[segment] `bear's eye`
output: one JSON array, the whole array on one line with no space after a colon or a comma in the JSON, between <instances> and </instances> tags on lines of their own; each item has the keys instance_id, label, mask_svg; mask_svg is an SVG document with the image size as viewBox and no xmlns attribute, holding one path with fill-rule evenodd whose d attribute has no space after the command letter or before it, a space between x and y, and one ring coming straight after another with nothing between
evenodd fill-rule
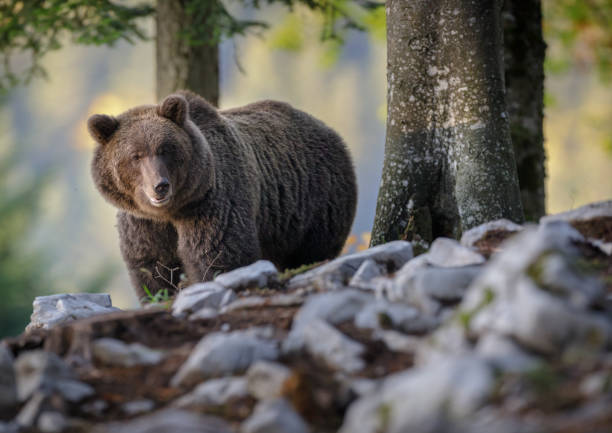
<instances>
[{"instance_id":1,"label":"bear's eye","mask_svg":"<svg viewBox=\"0 0 612 433\"><path fill-rule=\"evenodd\" d=\"M138 153L134 153L132 156L132 158L134 161L138 161L142 158L142 154Z\"/></svg>"}]
</instances>

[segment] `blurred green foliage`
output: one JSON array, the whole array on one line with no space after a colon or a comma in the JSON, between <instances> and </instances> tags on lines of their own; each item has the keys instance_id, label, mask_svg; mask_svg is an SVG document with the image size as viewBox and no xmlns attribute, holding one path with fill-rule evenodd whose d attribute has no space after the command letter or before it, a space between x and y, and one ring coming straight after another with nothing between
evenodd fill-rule
<instances>
[{"instance_id":1,"label":"blurred green foliage","mask_svg":"<svg viewBox=\"0 0 612 433\"><path fill-rule=\"evenodd\" d=\"M0 300L0 338L21 334L29 321L32 310L32 301L37 296L66 292L66 288L60 288L51 276L52 255L40 247L32 245L31 237L41 218L41 199L47 188L51 187L53 182L53 173L50 169L42 172L34 172L27 167L24 148L11 147L0 154ZM78 282L79 292L98 292L107 287L110 280L115 274L116 266L109 262L103 262L99 267Z\"/></svg>"},{"instance_id":2,"label":"blurred green foliage","mask_svg":"<svg viewBox=\"0 0 612 433\"><path fill-rule=\"evenodd\" d=\"M25 240L36 223L39 212L40 198L50 178L50 173L37 174L33 179L14 181L14 177L20 167L23 155L15 149L0 158L0 229L0 290L2 301L0 305L0 337L21 333L27 323L32 307L32 301L35 296L53 291L53 287L45 272L49 265L41 251L30 251L25 245Z\"/></svg>"},{"instance_id":3,"label":"blurred green foliage","mask_svg":"<svg viewBox=\"0 0 612 433\"><path fill-rule=\"evenodd\" d=\"M544 16L544 31L547 41L560 42L561 49L549 51L546 66L548 72L554 73L565 72L571 65L597 68L601 80L606 83L612 82L612 0L543 0Z\"/></svg>"},{"instance_id":4,"label":"blurred green foliage","mask_svg":"<svg viewBox=\"0 0 612 433\"><path fill-rule=\"evenodd\" d=\"M0 4L0 93L5 93L7 89L19 83L27 83L35 76L45 76L45 71L39 60L49 52L60 48L68 35L74 43L99 45L112 44L121 39L132 42L137 39L144 39L145 35L137 23L137 19L150 15L154 10L150 5L125 6L116 4L108 0L3 0Z\"/></svg>"},{"instance_id":5,"label":"blurred green foliage","mask_svg":"<svg viewBox=\"0 0 612 433\"><path fill-rule=\"evenodd\" d=\"M49 52L61 48L68 36L74 44L112 45L119 40L131 41L148 39L142 28L140 19L152 15L155 11L152 1L133 5L124 5L108 0L3 0L0 4L0 96L10 88L21 83L27 84L32 78L46 75L40 61ZM193 24L184 28L183 35L192 45L215 44L226 38L268 28L268 23L258 20L241 19L229 12L225 2L218 0L186 0L185 9ZM368 11L379 9L383 2L371 0L232 0L241 6L241 10L258 9L264 5L281 4L291 9L300 4L320 13L323 18L322 40L340 39L343 29L352 28L367 29L368 21L364 19Z\"/></svg>"}]
</instances>

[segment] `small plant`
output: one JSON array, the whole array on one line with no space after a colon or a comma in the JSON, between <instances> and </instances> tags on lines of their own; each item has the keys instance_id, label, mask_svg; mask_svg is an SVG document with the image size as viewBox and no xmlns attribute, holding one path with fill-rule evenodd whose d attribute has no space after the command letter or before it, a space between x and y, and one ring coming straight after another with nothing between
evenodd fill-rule
<instances>
[{"instance_id":1,"label":"small plant","mask_svg":"<svg viewBox=\"0 0 612 433\"><path fill-rule=\"evenodd\" d=\"M282 283L287 281L293 277L297 275L305 272L321 264L323 262L315 262L315 263L304 265L294 269L287 269L283 272L279 274L279 281Z\"/></svg>"},{"instance_id":2,"label":"small plant","mask_svg":"<svg viewBox=\"0 0 612 433\"><path fill-rule=\"evenodd\" d=\"M472 318L495 299L495 293L492 288L486 287L484 291L484 297L480 302L473 310L469 311L464 310L458 312L457 317L460 323L466 332L469 332Z\"/></svg>"},{"instance_id":3,"label":"small plant","mask_svg":"<svg viewBox=\"0 0 612 433\"><path fill-rule=\"evenodd\" d=\"M161 289L154 294L150 290L147 286L143 284L143 289L145 292L146 296L142 298L143 302L147 302L153 304L165 304L171 302L171 297L169 293L167 288L165 289Z\"/></svg>"}]
</instances>

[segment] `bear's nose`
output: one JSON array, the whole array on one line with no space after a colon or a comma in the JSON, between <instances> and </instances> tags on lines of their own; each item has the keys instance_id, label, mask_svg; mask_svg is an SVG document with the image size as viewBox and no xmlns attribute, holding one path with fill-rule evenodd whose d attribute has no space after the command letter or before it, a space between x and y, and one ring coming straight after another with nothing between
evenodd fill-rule
<instances>
[{"instance_id":1,"label":"bear's nose","mask_svg":"<svg viewBox=\"0 0 612 433\"><path fill-rule=\"evenodd\" d=\"M168 179L164 178L162 178L160 182L154 187L156 193L161 196L165 195L168 191L170 186Z\"/></svg>"}]
</instances>

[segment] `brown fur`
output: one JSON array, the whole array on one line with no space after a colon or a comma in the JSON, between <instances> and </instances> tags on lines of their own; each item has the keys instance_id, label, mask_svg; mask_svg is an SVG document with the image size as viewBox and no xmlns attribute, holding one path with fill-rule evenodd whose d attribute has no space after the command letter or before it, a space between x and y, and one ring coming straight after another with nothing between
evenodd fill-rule
<instances>
[{"instance_id":1,"label":"brown fur","mask_svg":"<svg viewBox=\"0 0 612 433\"><path fill-rule=\"evenodd\" d=\"M210 280L217 271L226 271L249 264L260 258L272 260L281 270L334 257L340 252L352 224L356 203L356 187L354 171L349 154L341 138L323 123L285 103L264 101L220 112L196 94L182 91L166 98L160 106L140 106L116 117L93 115L88 122L90 133L98 143L92 163L92 173L96 186L105 198L119 209L118 222L121 250L137 294L143 296L143 284L152 292L177 285L179 272L184 272L190 282ZM164 198L169 202L158 207L151 204ZM173 272L171 285L163 280L171 280L168 268L181 268Z\"/></svg>"}]
</instances>

